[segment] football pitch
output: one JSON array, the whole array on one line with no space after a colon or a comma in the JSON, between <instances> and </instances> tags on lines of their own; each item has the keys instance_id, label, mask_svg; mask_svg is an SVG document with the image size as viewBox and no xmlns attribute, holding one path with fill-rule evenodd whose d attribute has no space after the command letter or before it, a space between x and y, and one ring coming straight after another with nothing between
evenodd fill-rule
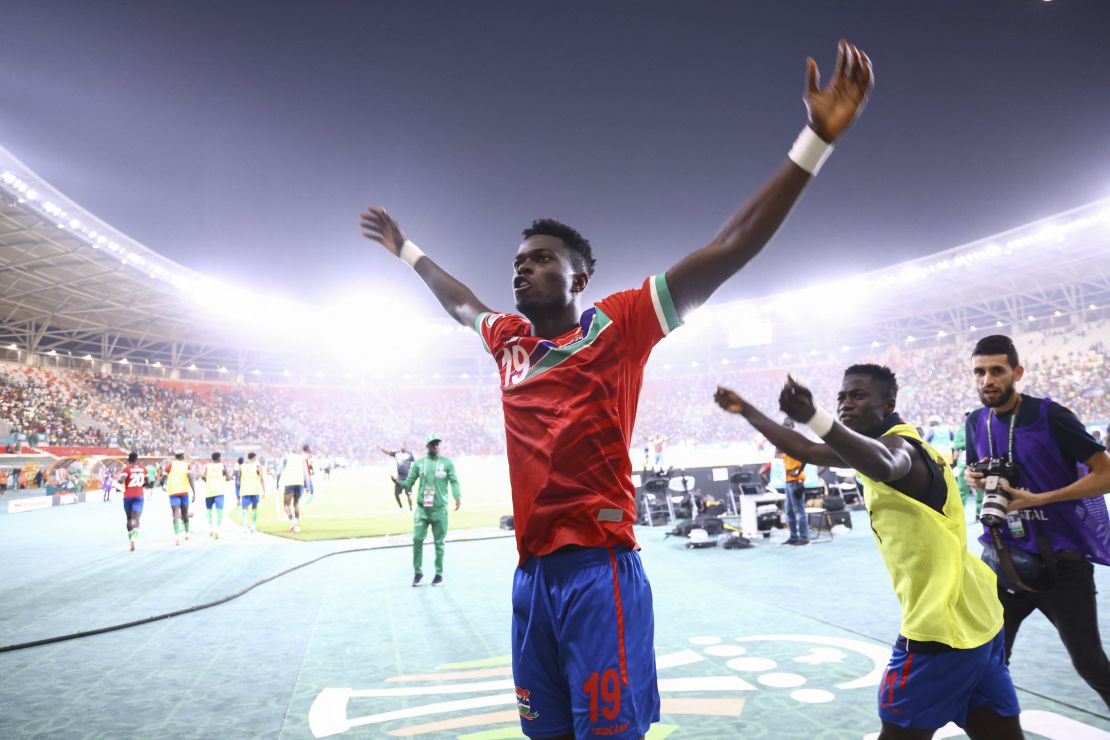
<instances>
[{"instance_id":1,"label":"football pitch","mask_svg":"<svg viewBox=\"0 0 1110 740\"><path fill-rule=\"evenodd\" d=\"M403 494L401 498L403 509L395 501L393 484L389 477L395 470L391 463L386 465L335 470L327 480L319 470L315 477L315 495L301 498L302 517L300 533L291 532L283 510L283 496L270 491L259 503L258 530L270 534L304 541L412 534L412 514ZM497 527L501 516L511 514L512 508L507 464L504 459L454 458L462 493L462 503L459 510L450 510L449 529ZM234 506L234 496L227 496L231 522L241 525L241 512Z\"/></svg>"}]
</instances>

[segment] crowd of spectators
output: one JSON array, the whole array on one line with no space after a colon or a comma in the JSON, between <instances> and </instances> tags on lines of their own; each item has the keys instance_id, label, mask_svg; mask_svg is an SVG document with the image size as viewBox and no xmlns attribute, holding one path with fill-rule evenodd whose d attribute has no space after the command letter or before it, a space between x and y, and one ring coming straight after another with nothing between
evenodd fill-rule
<instances>
[{"instance_id":1,"label":"crowd of spectators","mask_svg":"<svg viewBox=\"0 0 1110 740\"><path fill-rule=\"evenodd\" d=\"M371 460L379 446L395 449L401 442L416 450L429 430L442 435L453 456L504 454L504 440L498 388L489 382L462 387L402 388L320 388L242 385L137 379L126 376L0 364L0 433L6 425L8 440L32 446L112 446L160 456L179 448L205 455L212 450L255 450L278 456L305 442L326 457L354 462ZM862 358L845 358L844 362L753 369L730 365L701 366L696 373L651 372L643 387L633 447L639 447L649 436L661 435L671 444L699 445L725 443L754 437L750 428L720 413L711 400L717 383L729 386L768 412L777 410L777 397L787 370L812 388L818 401L831 409L844 367ZM1076 412L1084 422L1105 424L1110 417L1110 401L1104 325L1065 333L1032 335L1018 342L1028 372L1021 389L1034 395L1048 395ZM952 427L962 423L965 410L977 405L967 349L951 346L887 351L868 359L889 365L900 377L899 408L906 420L923 427L933 415Z\"/></svg>"}]
</instances>

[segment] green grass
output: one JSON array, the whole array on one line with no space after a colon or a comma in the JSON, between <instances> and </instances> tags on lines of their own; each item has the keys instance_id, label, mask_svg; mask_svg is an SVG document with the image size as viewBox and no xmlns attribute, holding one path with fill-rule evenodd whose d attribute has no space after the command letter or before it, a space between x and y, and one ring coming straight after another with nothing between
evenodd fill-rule
<instances>
[{"instance_id":1,"label":"green grass","mask_svg":"<svg viewBox=\"0 0 1110 740\"><path fill-rule=\"evenodd\" d=\"M404 511L398 509L393 494L393 485L389 476L395 469L391 465L334 471L328 481L318 472L316 480L316 494L309 503L307 495L301 499L302 519L300 533L290 533L282 508L281 497L270 493L259 504L258 529L266 533L304 541L406 534L412 533L412 516L403 497ZM449 529L459 529L498 526L500 517L512 511L507 464L504 459L481 459L465 458L454 460L462 491L462 506L458 511L450 510ZM241 525L240 512L234 508L230 519Z\"/></svg>"}]
</instances>

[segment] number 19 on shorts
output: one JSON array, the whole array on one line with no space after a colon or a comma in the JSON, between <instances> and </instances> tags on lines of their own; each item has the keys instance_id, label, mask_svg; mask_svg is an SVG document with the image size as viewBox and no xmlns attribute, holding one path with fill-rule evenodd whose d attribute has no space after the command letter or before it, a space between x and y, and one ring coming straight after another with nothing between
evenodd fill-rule
<instances>
[{"instance_id":1,"label":"number 19 on shorts","mask_svg":"<svg viewBox=\"0 0 1110 740\"><path fill-rule=\"evenodd\" d=\"M590 721L596 723L600 721L598 714L606 720L613 720L617 718L620 712L621 694L621 685L616 669L607 669L599 676L598 672L592 672L582 688L589 697L590 703Z\"/></svg>"}]
</instances>

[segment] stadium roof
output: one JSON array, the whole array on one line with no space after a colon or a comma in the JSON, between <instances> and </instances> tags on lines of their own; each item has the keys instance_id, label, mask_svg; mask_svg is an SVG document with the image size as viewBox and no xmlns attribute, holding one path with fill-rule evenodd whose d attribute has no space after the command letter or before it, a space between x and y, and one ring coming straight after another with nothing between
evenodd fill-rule
<instances>
[{"instance_id":1,"label":"stadium roof","mask_svg":"<svg viewBox=\"0 0 1110 740\"><path fill-rule=\"evenodd\" d=\"M46 182L0 146L0 347L47 356L51 352L98 363L159 368L166 376L215 377L217 371L274 380L282 376L319 377L321 367L349 376L367 371L404 372L384 360L380 348L398 340L398 335L367 337L363 316L381 306L351 305L330 309L296 304L282 298L233 288L167 259L95 217ZM708 304L688 320L688 326L659 348L666 357L776 356L784 347L807 348L813 353L940 338L995 327L1045 328L1092 311L1104 316L1110 304L1110 203L1107 199L912 261L755 300ZM422 321L416 332L435 332L442 362L435 377L486 376L491 368L468 331L447 319Z\"/></svg>"}]
</instances>

